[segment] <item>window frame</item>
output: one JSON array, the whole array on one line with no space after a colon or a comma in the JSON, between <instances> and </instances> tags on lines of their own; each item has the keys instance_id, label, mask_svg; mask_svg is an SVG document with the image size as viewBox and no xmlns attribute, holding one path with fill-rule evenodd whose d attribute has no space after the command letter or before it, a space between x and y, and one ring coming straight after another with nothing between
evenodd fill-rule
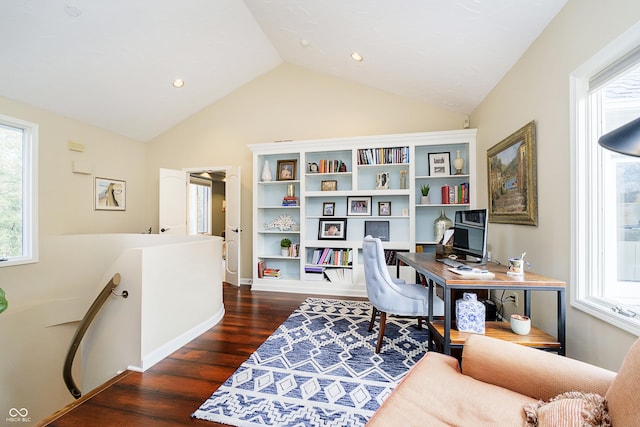
<instances>
[{"instance_id":1,"label":"window frame","mask_svg":"<svg viewBox=\"0 0 640 427\"><path fill-rule=\"evenodd\" d=\"M613 310L615 304L595 295L598 287L603 286L600 279L604 271L602 250L588 249L604 243L604 226L596 221L598 219L592 210L592 199L597 196L597 206L602 206L603 182L603 148L594 146L595 140L601 133L600 123L594 123L590 120L595 108L600 108L600 103L594 101L590 92L595 85L600 85L625 70L621 66L640 51L640 23L609 45L572 73L570 77L570 95L571 185L572 202L571 207L571 280L570 305L603 321L640 337L640 319L626 316Z\"/></svg>"},{"instance_id":2,"label":"window frame","mask_svg":"<svg viewBox=\"0 0 640 427\"><path fill-rule=\"evenodd\" d=\"M22 157L23 163L22 172L23 176L22 209L22 219L23 225L22 229L23 245L22 256L9 257L6 261L0 261L0 267L8 267L39 262L38 196L38 150L39 128L37 124L0 114L0 125L22 129L23 133L23 146Z\"/></svg>"}]
</instances>

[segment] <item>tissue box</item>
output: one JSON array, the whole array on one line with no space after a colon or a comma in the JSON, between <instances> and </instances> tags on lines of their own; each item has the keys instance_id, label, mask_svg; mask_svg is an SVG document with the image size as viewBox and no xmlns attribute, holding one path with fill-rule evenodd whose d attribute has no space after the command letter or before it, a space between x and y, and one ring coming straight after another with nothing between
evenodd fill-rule
<instances>
[{"instance_id":1,"label":"tissue box","mask_svg":"<svg viewBox=\"0 0 640 427\"><path fill-rule=\"evenodd\" d=\"M484 304L477 300L477 295L473 293L464 293L462 299L456 300L456 320L458 332L469 332L483 334L485 333L485 308Z\"/></svg>"}]
</instances>

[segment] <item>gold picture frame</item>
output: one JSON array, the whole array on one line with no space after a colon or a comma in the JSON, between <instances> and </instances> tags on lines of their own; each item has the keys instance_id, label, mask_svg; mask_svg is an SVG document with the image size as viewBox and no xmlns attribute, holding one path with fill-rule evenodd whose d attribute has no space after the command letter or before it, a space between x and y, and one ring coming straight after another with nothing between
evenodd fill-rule
<instances>
[{"instance_id":1,"label":"gold picture frame","mask_svg":"<svg viewBox=\"0 0 640 427\"><path fill-rule=\"evenodd\" d=\"M277 160L277 175L276 180L279 181L295 180L296 178L297 160L293 159L289 160Z\"/></svg>"},{"instance_id":2,"label":"gold picture frame","mask_svg":"<svg viewBox=\"0 0 640 427\"><path fill-rule=\"evenodd\" d=\"M537 226L538 218L537 193L537 168L535 122L532 121L494 146L487 150L489 201L489 222Z\"/></svg>"}]
</instances>

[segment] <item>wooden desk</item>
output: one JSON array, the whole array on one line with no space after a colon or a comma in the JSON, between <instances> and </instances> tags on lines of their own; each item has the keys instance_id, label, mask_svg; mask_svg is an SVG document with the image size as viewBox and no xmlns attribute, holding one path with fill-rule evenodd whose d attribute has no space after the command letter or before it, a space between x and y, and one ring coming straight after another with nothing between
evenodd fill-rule
<instances>
[{"instance_id":1,"label":"wooden desk","mask_svg":"<svg viewBox=\"0 0 640 427\"><path fill-rule=\"evenodd\" d=\"M401 263L413 267L417 272L425 276L429 290L429 309L428 324L431 337L429 345L433 339L441 343L444 354L451 354L451 348L462 348L469 334L452 329L452 289L522 290L524 294L524 314L530 317L531 299L530 291L555 291L557 296L557 337L552 336L539 329L532 327L530 333L524 337L511 332L509 322L487 322L485 326L485 335L514 342L523 345L544 349L557 351L561 355L565 355L565 282L549 278L530 272L526 272L523 278L508 275L506 266L494 265L487 265L487 269L495 274L495 278L487 279L466 279L448 270L448 266L435 260L435 253L419 253L397 252L398 270ZM434 286L440 286L443 290L445 311L443 320L435 320L433 314Z\"/></svg>"}]
</instances>

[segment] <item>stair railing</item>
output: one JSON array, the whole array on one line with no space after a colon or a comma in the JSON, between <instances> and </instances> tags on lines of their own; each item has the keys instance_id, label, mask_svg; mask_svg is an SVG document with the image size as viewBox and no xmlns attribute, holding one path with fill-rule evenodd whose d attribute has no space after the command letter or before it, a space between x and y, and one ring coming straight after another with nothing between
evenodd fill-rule
<instances>
[{"instance_id":1,"label":"stair railing","mask_svg":"<svg viewBox=\"0 0 640 427\"><path fill-rule=\"evenodd\" d=\"M121 277L119 273L116 273L107 284L94 301L83 318L75 334L67 354L63 369L63 379L69 391L76 400L83 395L75 383L72 376L72 368L74 359L83 337L95 317L111 293L117 296L128 297L128 293L125 289L121 294L116 294L114 290L120 283Z\"/></svg>"}]
</instances>

